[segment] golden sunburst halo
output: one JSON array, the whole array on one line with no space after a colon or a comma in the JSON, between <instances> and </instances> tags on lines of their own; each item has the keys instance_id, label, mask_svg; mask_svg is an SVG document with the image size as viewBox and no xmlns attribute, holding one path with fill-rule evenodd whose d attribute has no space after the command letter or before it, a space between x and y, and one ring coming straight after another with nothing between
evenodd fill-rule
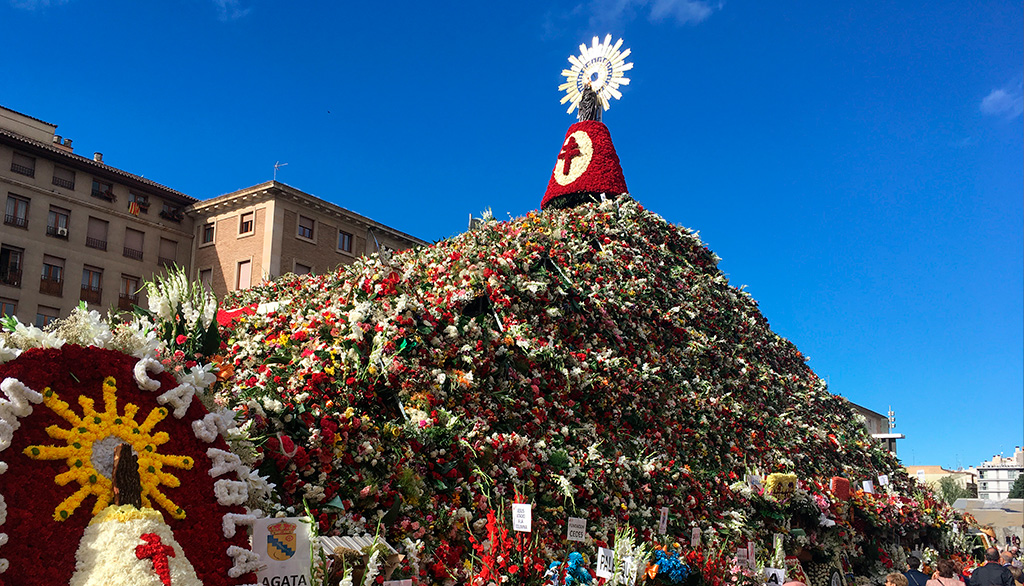
<instances>
[{"instance_id":1,"label":"golden sunburst halo","mask_svg":"<svg viewBox=\"0 0 1024 586\"><path fill-rule=\"evenodd\" d=\"M580 56L570 56L568 59L572 67L561 72L567 81L559 86L559 90L567 92L560 103L571 102L566 113L571 113L579 104L584 87L588 82L598 95L605 110L610 108L610 98L621 99L621 94L618 90L619 86L629 84L629 79L624 76L624 72L632 69L634 63L625 63L625 59L630 53L630 49L618 51L624 41L620 39L612 46L611 41L612 35L608 34L603 43L595 36L590 47L580 44Z\"/></svg>"},{"instance_id":2,"label":"golden sunburst halo","mask_svg":"<svg viewBox=\"0 0 1024 586\"><path fill-rule=\"evenodd\" d=\"M159 488L159 486L180 487L180 480L172 474L163 471L164 466L181 469L191 469L194 462L189 456L164 455L157 452L158 447L171 439L166 432L152 432L153 428L169 414L165 407L155 407L141 424L134 419L140 408L132 403L124 404L124 414L118 414L116 380L112 377L106 377L103 382L104 412L96 412L93 399L79 395L78 402L82 408L83 417L77 416L55 391L47 387L43 393L43 403L70 424L67 429L53 424L45 429L52 439L64 441L66 445L31 445L24 449L24 454L35 460L64 460L70 469L55 476L54 482L61 487L77 481L79 488L56 507L53 516L55 520L62 521L70 517L90 494L97 497L91 515L96 515L110 503L112 495L113 450L121 443L128 443L137 455L142 492L142 506L153 507L153 501L175 518L184 519L185 511L173 502Z\"/></svg>"}]
</instances>

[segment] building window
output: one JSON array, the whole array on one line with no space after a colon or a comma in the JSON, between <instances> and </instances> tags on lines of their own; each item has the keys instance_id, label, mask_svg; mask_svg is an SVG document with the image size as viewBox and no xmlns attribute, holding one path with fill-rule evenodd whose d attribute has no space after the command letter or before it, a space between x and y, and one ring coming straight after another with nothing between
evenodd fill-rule
<instances>
[{"instance_id":1,"label":"building window","mask_svg":"<svg viewBox=\"0 0 1024 586\"><path fill-rule=\"evenodd\" d=\"M95 305L101 305L102 291L102 277L103 269L86 265L83 269L81 292L80 299Z\"/></svg>"},{"instance_id":2,"label":"building window","mask_svg":"<svg viewBox=\"0 0 1024 586\"><path fill-rule=\"evenodd\" d=\"M17 306L17 302L14 300L4 298L0 298L0 317L6 317L15 315Z\"/></svg>"},{"instance_id":3,"label":"building window","mask_svg":"<svg viewBox=\"0 0 1024 586\"><path fill-rule=\"evenodd\" d=\"M29 199L11 194L9 194L6 205L6 210L4 224L15 226L21 228L27 228L28 216Z\"/></svg>"},{"instance_id":4,"label":"building window","mask_svg":"<svg viewBox=\"0 0 1024 586\"><path fill-rule=\"evenodd\" d=\"M200 283L208 290L212 290L212 285L213 269L204 269L200 271L199 276Z\"/></svg>"},{"instance_id":5,"label":"building window","mask_svg":"<svg viewBox=\"0 0 1024 586\"><path fill-rule=\"evenodd\" d=\"M177 243L178 242L161 237L158 258L158 262L165 267L169 268L175 265L176 261Z\"/></svg>"},{"instance_id":6,"label":"building window","mask_svg":"<svg viewBox=\"0 0 1024 586\"><path fill-rule=\"evenodd\" d=\"M251 285L251 261L242 261L237 264L237 270L236 289L240 290L249 288Z\"/></svg>"},{"instance_id":7,"label":"building window","mask_svg":"<svg viewBox=\"0 0 1024 586\"><path fill-rule=\"evenodd\" d=\"M313 271L311 267L300 263L295 263L295 268L293 272L297 275L304 275L309 274Z\"/></svg>"},{"instance_id":8,"label":"building window","mask_svg":"<svg viewBox=\"0 0 1024 586\"><path fill-rule=\"evenodd\" d=\"M122 273L119 297L118 308L127 311L132 311L133 306L138 305L139 301L140 281L139 277L124 275Z\"/></svg>"},{"instance_id":9,"label":"building window","mask_svg":"<svg viewBox=\"0 0 1024 586\"><path fill-rule=\"evenodd\" d=\"M59 315L59 310L56 308L40 305L38 307L35 325L39 328L43 328L57 319Z\"/></svg>"},{"instance_id":10,"label":"building window","mask_svg":"<svg viewBox=\"0 0 1024 586\"><path fill-rule=\"evenodd\" d=\"M108 222L94 217L89 217L88 221L87 234L85 245L88 247L106 251L107 247Z\"/></svg>"},{"instance_id":11,"label":"building window","mask_svg":"<svg viewBox=\"0 0 1024 586\"><path fill-rule=\"evenodd\" d=\"M70 211L56 206L51 205L49 210L47 227L46 231L47 235L68 240L68 228Z\"/></svg>"},{"instance_id":12,"label":"building window","mask_svg":"<svg viewBox=\"0 0 1024 586\"><path fill-rule=\"evenodd\" d=\"M315 220L300 215L298 221L298 237L313 240Z\"/></svg>"},{"instance_id":13,"label":"building window","mask_svg":"<svg viewBox=\"0 0 1024 586\"><path fill-rule=\"evenodd\" d=\"M207 223L202 227L201 244L208 244L214 242L215 232L215 223Z\"/></svg>"},{"instance_id":14,"label":"building window","mask_svg":"<svg viewBox=\"0 0 1024 586\"><path fill-rule=\"evenodd\" d=\"M148 195L140 195L129 191L128 202L128 209L130 214L137 216L141 213L147 215L150 204Z\"/></svg>"},{"instance_id":15,"label":"building window","mask_svg":"<svg viewBox=\"0 0 1024 586\"><path fill-rule=\"evenodd\" d=\"M54 172L52 180L52 184L56 186L71 190L74 190L75 184L75 171L58 166L54 168Z\"/></svg>"},{"instance_id":16,"label":"building window","mask_svg":"<svg viewBox=\"0 0 1024 586\"><path fill-rule=\"evenodd\" d=\"M254 212L248 212L241 214L239 229L239 234L245 234L250 233L254 231Z\"/></svg>"},{"instance_id":17,"label":"building window","mask_svg":"<svg viewBox=\"0 0 1024 586\"><path fill-rule=\"evenodd\" d=\"M13 172L31 177L34 177L35 167L35 158L15 152L13 155L11 170Z\"/></svg>"},{"instance_id":18,"label":"building window","mask_svg":"<svg viewBox=\"0 0 1024 586\"><path fill-rule=\"evenodd\" d=\"M113 193L113 185L110 183L101 181L94 178L92 184L92 188L91 195L111 202L116 201L116 197Z\"/></svg>"},{"instance_id":19,"label":"building window","mask_svg":"<svg viewBox=\"0 0 1024 586\"><path fill-rule=\"evenodd\" d=\"M123 256L137 260L143 260L143 253L144 233L140 231L130 228L126 228L125 239L124 243Z\"/></svg>"},{"instance_id":20,"label":"building window","mask_svg":"<svg viewBox=\"0 0 1024 586\"><path fill-rule=\"evenodd\" d=\"M40 293L59 297L62 296L63 275L65 259L44 255L40 284Z\"/></svg>"},{"instance_id":21,"label":"building window","mask_svg":"<svg viewBox=\"0 0 1024 586\"><path fill-rule=\"evenodd\" d=\"M16 287L21 287L22 267L24 250L20 248L7 245L2 245L0 248L0 284Z\"/></svg>"},{"instance_id":22,"label":"building window","mask_svg":"<svg viewBox=\"0 0 1024 586\"><path fill-rule=\"evenodd\" d=\"M185 218L181 206L165 202L164 201L162 209L159 215L163 218L176 222L180 222Z\"/></svg>"},{"instance_id":23,"label":"building window","mask_svg":"<svg viewBox=\"0 0 1024 586\"><path fill-rule=\"evenodd\" d=\"M339 230L338 241L338 249L345 252L352 253L352 242L353 238L352 234Z\"/></svg>"}]
</instances>

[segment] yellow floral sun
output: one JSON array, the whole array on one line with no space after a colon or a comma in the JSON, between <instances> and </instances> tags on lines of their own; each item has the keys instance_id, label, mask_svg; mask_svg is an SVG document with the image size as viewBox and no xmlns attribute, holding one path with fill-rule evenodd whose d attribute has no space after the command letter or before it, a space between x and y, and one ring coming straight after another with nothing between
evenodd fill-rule
<instances>
[{"instance_id":1,"label":"yellow floral sun","mask_svg":"<svg viewBox=\"0 0 1024 586\"><path fill-rule=\"evenodd\" d=\"M55 483L61 486L77 481L79 489L58 505L53 516L58 522L69 518L90 494L97 497L91 515L96 515L110 503L112 495L112 471L114 450L121 443L128 443L138 456L143 506L152 507L153 500L175 518L185 518L185 511L159 490L159 486L180 487L180 479L162 470L164 466L182 469L192 469L193 459L186 456L165 455L157 453L157 447L169 441L169 435L164 432L152 433L152 429L168 415L168 409L161 407L154 408L140 425L133 419L140 408L132 403L125 404L123 416L117 413L116 380L108 376L103 382L104 412L94 410L94 400L80 395L78 401L83 410L83 417L79 417L49 387L43 392L43 403L71 425L67 429L54 425L47 427L46 432L52 439L65 441L66 445L32 445L24 449L25 455L35 460L66 460L69 470L54 477Z\"/></svg>"}]
</instances>

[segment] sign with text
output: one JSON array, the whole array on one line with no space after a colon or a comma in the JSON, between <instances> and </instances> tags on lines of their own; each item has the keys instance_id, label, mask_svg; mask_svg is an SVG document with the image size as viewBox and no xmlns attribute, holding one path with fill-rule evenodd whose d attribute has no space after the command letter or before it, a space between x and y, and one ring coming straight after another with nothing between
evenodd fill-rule
<instances>
[{"instance_id":1,"label":"sign with text","mask_svg":"<svg viewBox=\"0 0 1024 586\"><path fill-rule=\"evenodd\" d=\"M748 563L751 569L756 569L756 544L753 542L748 542L747 547L747 557Z\"/></svg>"},{"instance_id":2,"label":"sign with text","mask_svg":"<svg viewBox=\"0 0 1024 586\"><path fill-rule=\"evenodd\" d=\"M513 509L513 530L520 532L531 532L532 528L532 506L528 503L516 503L512 505Z\"/></svg>"},{"instance_id":3,"label":"sign with text","mask_svg":"<svg viewBox=\"0 0 1024 586\"><path fill-rule=\"evenodd\" d=\"M769 585L782 586L785 582L785 569L769 568L765 568L766 584Z\"/></svg>"},{"instance_id":4,"label":"sign with text","mask_svg":"<svg viewBox=\"0 0 1024 586\"><path fill-rule=\"evenodd\" d=\"M310 521L307 517L257 518L253 524L252 551L260 556L261 562L267 565L257 573L257 582L276 582L292 584L308 584L311 562L309 528Z\"/></svg>"},{"instance_id":5,"label":"sign with text","mask_svg":"<svg viewBox=\"0 0 1024 586\"><path fill-rule=\"evenodd\" d=\"M878 476L878 482L880 486L885 486L889 484L889 479L887 475L882 475Z\"/></svg>"},{"instance_id":6,"label":"sign with text","mask_svg":"<svg viewBox=\"0 0 1024 586\"><path fill-rule=\"evenodd\" d=\"M570 517L569 516L567 528L567 539L573 541L581 542L585 541L586 531L586 520L582 518Z\"/></svg>"},{"instance_id":7,"label":"sign with text","mask_svg":"<svg viewBox=\"0 0 1024 586\"><path fill-rule=\"evenodd\" d=\"M598 556L596 573L598 577L609 579L612 575L614 568L614 550L603 548L598 548Z\"/></svg>"},{"instance_id":8,"label":"sign with text","mask_svg":"<svg viewBox=\"0 0 1024 586\"><path fill-rule=\"evenodd\" d=\"M865 480L863 483L863 489L865 493L874 494L874 488L873 481L869 480Z\"/></svg>"},{"instance_id":9,"label":"sign with text","mask_svg":"<svg viewBox=\"0 0 1024 586\"><path fill-rule=\"evenodd\" d=\"M701 542L701 530L697 527L693 527L691 535L690 543L691 541L691 547L697 548L696 547L700 546Z\"/></svg>"},{"instance_id":10,"label":"sign with text","mask_svg":"<svg viewBox=\"0 0 1024 586\"><path fill-rule=\"evenodd\" d=\"M760 476L752 474L748 474L746 477L746 481L751 488L760 491L763 487Z\"/></svg>"},{"instance_id":11,"label":"sign with text","mask_svg":"<svg viewBox=\"0 0 1024 586\"><path fill-rule=\"evenodd\" d=\"M621 575L624 579L624 583L631 585L636 582L637 567L635 566L633 557L628 556L623 559L621 570Z\"/></svg>"},{"instance_id":12,"label":"sign with text","mask_svg":"<svg viewBox=\"0 0 1024 586\"><path fill-rule=\"evenodd\" d=\"M669 509L668 507L662 507L660 511L660 515L659 524L658 530L661 535L667 533L667 529Z\"/></svg>"}]
</instances>

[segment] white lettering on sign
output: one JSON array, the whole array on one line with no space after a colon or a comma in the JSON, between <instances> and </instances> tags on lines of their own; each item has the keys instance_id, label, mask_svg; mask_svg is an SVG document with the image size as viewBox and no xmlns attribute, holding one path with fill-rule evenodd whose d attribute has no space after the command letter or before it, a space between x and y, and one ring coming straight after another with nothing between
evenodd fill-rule
<instances>
[{"instance_id":1,"label":"white lettering on sign","mask_svg":"<svg viewBox=\"0 0 1024 586\"><path fill-rule=\"evenodd\" d=\"M596 573L598 577L605 578L607 579L612 577L612 573L614 569L614 550L603 548L598 548L598 560Z\"/></svg>"},{"instance_id":2,"label":"white lettering on sign","mask_svg":"<svg viewBox=\"0 0 1024 586\"><path fill-rule=\"evenodd\" d=\"M513 530L520 532L531 532L532 524L532 506L528 503L515 503L513 506Z\"/></svg>"},{"instance_id":3,"label":"white lettering on sign","mask_svg":"<svg viewBox=\"0 0 1024 586\"><path fill-rule=\"evenodd\" d=\"M696 547L700 546L701 542L701 530L697 527L693 527L691 534L691 547L697 548Z\"/></svg>"},{"instance_id":4,"label":"white lettering on sign","mask_svg":"<svg viewBox=\"0 0 1024 586\"><path fill-rule=\"evenodd\" d=\"M667 528L669 509L668 507L662 507L660 511L660 515L659 524L658 530L661 535L667 533Z\"/></svg>"},{"instance_id":5,"label":"white lettering on sign","mask_svg":"<svg viewBox=\"0 0 1024 586\"><path fill-rule=\"evenodd\" d=\"M882 475L878 476L878 482L880 486L885 486L889 484L889 480L887 475Z\"/></svg>"},{"instance_id":6,"label":"white lettering on sign","mask_svg":"<svg viewBox=\"0 0 1024 586\"><path fill-rule=\"evenodd\" d=\"M766 580L766 584L780 586L785 583L785 569L765 568Z\"/></svg>"},{"instance_id":7,"label":"white lettering on sign","mask_svg":"<svg viewBox=\"0 0 1024 586\"><path fill-rule=\"evenodd\" d=\"M864 480L863 483L863 489L865 493L874 494L874 488L872 480Z\"/></svg>"},{"instance_id":8,"label":"white lettering on sign","mask_svg":"<svg viewBox=\"0 0 1024 586\"><path fill-rule=\"evenodd\" d=\"M581 542L585 541L586 531L586 520L582 518L571 517L568 519L567 532L567 539L573 541Z\"/></svg>"}]
</instances>

